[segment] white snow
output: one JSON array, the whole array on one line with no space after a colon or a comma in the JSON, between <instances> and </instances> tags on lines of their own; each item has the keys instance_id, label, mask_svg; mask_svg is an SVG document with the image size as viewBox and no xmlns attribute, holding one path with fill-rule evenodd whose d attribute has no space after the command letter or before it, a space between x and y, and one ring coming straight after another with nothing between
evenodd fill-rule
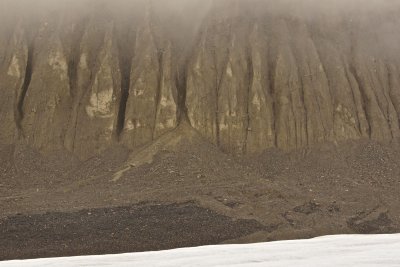
<instances>
[{"instance_id":1,"label":"white snow","mask_svg":"<svg viewBox=\"0 0 400 267\"><path fill-rule=\"evenodd\" d=\"M142 266L147 267L158 266L169 267L186 266L199 266L203 267L220 266L233 266L237 267L252 266L350 266L400 266L400 233L390 235L350 235L328 236L306 240L284 241L239 245L225 245L178 249L166 251L94 256L89 256L11 261L0 262L0 267L37 267L56 266L62 267L69 266Z\"/></svg>"}]
</instances>

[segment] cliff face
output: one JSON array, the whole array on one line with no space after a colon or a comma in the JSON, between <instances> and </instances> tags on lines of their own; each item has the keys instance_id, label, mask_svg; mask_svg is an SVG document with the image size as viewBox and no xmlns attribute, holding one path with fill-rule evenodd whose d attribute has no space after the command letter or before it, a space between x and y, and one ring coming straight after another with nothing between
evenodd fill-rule
<instances>
[{"instance_id":1,"label":"cliff face","mask_svg":"<svg viewBox=\"0 0 400 267\"><path fill-rule=\"evenodd\" d=\"M205 137L226 151L244 153L260 152L271 147L286 149L304 148L323 142L365 138L388 141L400 136L400 33L399 4L387 0L376 6L370 3L357 5L345 4L316 6L312 1L275 3L271 1L181 1L82 1L53 4L39 1L36 6L27 8L23 1L3 1L0 16L0 144L23 142L44 151L66 148L82 158L87 158L117 143L132 148L150 143L185 120Z\"/></svg>"}]
</instances>

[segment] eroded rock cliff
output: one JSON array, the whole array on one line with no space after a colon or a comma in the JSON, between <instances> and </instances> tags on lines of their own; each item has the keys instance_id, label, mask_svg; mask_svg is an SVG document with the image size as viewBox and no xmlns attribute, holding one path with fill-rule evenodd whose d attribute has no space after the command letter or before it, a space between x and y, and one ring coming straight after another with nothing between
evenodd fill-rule
<instances>
[{"instance_id":1,"label":"eroded rock cliff","mask_svg":"<svg viewBox=\"0 0 400 267\"><path fill-rule=\"evenodd\" d=\"M185 1L181 0L159 1L142 0L130 1L37 1L34 7L29 1L2 1L0 12L0 143L6 144L22 142L44 151L66 148L82 158L87 158L115 144L121 144L131 148L150 143L185 121L209 140L228 152L255 153L273 147L284 149L304 148L320 143L365 138L382 141L389 141L400 136L400 33L399 4L394 1L341 1L319 4L315 1L230 1L226 0L204 1Z\"/></svg>"}]
</instances>

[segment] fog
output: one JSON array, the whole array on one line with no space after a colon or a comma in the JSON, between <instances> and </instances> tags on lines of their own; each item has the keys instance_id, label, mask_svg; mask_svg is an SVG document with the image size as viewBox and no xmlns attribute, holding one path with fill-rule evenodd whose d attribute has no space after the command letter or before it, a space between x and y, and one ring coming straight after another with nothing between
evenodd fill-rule
<instances>
[{"instance_id":1,"label":"fog","mask_svg":"<svg viewBox=\"0 0 400 267\"><path fill-rule=\"evenodd\" d=\"M371 48L375 45L373 40L378 39L380 44L377 50L384 48L395 53L399 52L398 43L400 39L399 28L400 1L394 0L257 0L36 0L0 0L0 31L3 41L12 33L15 25L22 24L30 32L34 32L38 25L45 20L57 22L66 21L72 24L83 18L93 18L107 20L126 28L134 27L144 22L146 16L150 15L155 31L161 42L168 39L178 46L183 47L188 47L195 42L200 30L205 24L215 22L223 22L227 19L245 18L258 23L266 18L281 18L298 19L312 25L326 26L337 31L351 26L351 31L363 34L367 42L371 42Z\"/></svg>"},{"instance_id":2,"label":"fog","mask_svg":"<svg viewBox=\"0 0 400 267\"><path fill-rule=\"evenodd\" d=\"M143 16L149 8L158 16L160 20L172 21L193 25L204 19L213 10L225 15L235 10L240 13L247 12L252 15L257 16L263 16L268 15L301 17L307 19L314 19L322 16L335 17L351 16L355 19L367 20L372 16L383 16L387 15L391 16L397 14L400 9L400 2L395 0L337 0L333 1L329 0L38 0L34 1L30 0L0 0L1 21L5 21L14 20L23 18L27 19L38 18L47 14L62 12L72 14L75 16L84 16L94 12L99 12L104 14L104 16L119 17L130 17L133 19L138 16Z\"/></svg>"}]
</instances>

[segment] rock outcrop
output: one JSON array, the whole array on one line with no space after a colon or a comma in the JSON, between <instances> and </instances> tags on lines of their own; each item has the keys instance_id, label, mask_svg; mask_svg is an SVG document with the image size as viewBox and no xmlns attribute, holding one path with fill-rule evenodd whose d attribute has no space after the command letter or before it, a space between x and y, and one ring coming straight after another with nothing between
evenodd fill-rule
<instances>
[{"instance_id":1,"label":"rock outcrop","mask_svg":"<svg viewBox=\"0 0 400 267\"><path fill-rule=\"evenodd\" d=\"M0 144L23 142L43 151L69 149L81 158L88 158L110 146L120 144L133 148L150 143L165 133L174 129L184 120L205 137L225 151L237 153L256 153L272 147L286 150L309 147L320 143L365 138L382 141L389 141L400 136L400 33L399 4L390 0L376 6L374 2L363 4L357 2L317 5L312 1L271 3L273 1L184 1L180 0L154 1L149 0L101 2L89 0L85 1L50 3L38 1L35 7L29 8L29 1L4 1L1 11L0 40ZM295 12L289 6L298 6Z\"/></svg>"}]
</instances>

